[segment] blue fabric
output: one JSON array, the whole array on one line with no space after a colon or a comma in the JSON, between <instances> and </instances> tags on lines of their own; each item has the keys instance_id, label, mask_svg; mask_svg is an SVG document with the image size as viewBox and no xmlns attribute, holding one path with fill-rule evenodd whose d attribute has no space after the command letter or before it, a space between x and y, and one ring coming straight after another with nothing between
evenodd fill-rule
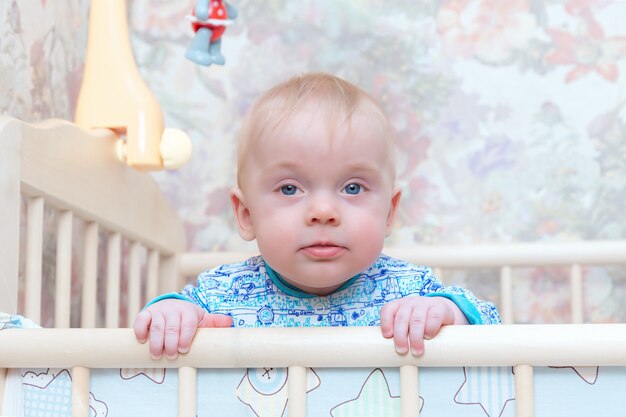
<instances>
[{"instance_id":1,"label":"blue fabric","mask_svg":"<svg viewBox=\"0 0 626 417\"><path fill-rule=\"evenodd\" d=\"M425 296L430 297L444 297L453 301L466 317L470 325L471 324L485 324L481 315L476 306L468 300L468 298L463 295L453 293L435 292L436 293L425 294Z\"/></svg>"},{"instance_id":2,"label":"blue fabric","mask_svg":"<svg viewBox=\"0 0 626 417\"><path fill-rule=\"evenodd\" d=\"M240 263L222 265L199 274L197 285L187 285L181 293L171 293L160 296L149 304L168 298L175 298L193 302L211 313L233 316L233 327L264 327L271 326L284 327L307 326L380 326L380 309L385 303L411 295L430 296L443 296L453 301L463 312L471 324L495 324L501 321L494 304L479 300L469 291L457 286L445 287L433 274L431 268L412 264L386 256L382 254L370 268L353 278L336 291L326 296L320 296L304 293L279 278L266 264L259 255Z\"/></svg>"},{"instance_id":3,"label":"blue fabric","mask_svg":"<svg viewBox=\"0 0 626 417\"><path fill-rule=\"evenodd\" d=\"M316 295L305 292L285 281L280 275L265 263L266 271L273 283L282 291L286 294L292 296L300 298L311 298L316 297ZM336 292L344 289L351 285L358 277L360 275L356 275L343 284L341 287L336 290Z\"/></svg>"}]
</instances>

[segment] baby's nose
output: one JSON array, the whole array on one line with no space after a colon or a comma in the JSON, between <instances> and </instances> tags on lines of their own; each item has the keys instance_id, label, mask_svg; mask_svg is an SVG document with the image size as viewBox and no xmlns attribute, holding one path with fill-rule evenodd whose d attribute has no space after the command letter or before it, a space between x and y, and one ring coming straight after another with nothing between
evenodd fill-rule
<instances>
[{"instance_id":1,"label":"baby's nose","mask_svg":"<svg viewBox=\"0 0 626 417\"><path fill-rule=\"evenodd\" d=\"M321 224L334 225L340 225L340 216L336 206L330 199L322 198L316 198L311 205L307 217L307 225Z\"/></svg>"}]
</instances>

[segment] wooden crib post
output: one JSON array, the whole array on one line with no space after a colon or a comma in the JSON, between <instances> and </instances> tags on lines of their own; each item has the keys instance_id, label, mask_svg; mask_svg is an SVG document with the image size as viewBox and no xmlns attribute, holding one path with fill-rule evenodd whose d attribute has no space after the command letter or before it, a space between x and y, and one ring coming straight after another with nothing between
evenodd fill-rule
<instances>
[{"instance_id":1,"label":"wooden crib post","mask_svg":"<svg viewBox=\"0 0 626 417\"><path fill-rule=\"evenodd\" d=\"M307 413L306 395L307 389L307 369L306 367L294 365L288 368L288 394L287 409L289 417L306 417Z\"/></svg>"},{"instance_id":2,"label":"wooden crib post","mask_svg":"<svg viewBox=\"0 0 626 417\"><path fill-rule=\"evenodd\" d=\"M83 273L82 286L81 313L81 328L96 328L97 284L98 254L98 224L95 222L88 222L85 224L84 235Z\"/></svg>"},{"instance_id":3,"label":"wooden crib post","mask_svg":"<svg viewBox=\"0 0 626 417\"><path fill-rule=\"evenodd\" d=\"M503 324L513 324L514 320L512 278L511 266L502 266L500 272L500 282L501 298L500 313Z\"/></svg>"},{"instance_id":4,"label":"wooden crib post","mask_svg":"<svg viewBox=\"0 0 626 417\"><path fill-rule=\"evenodd\" d=\"M41 304L42 270L43 228L44 208L44 201L43 197L28 197L27 201L26 226L26 249L25 272L25 304L23 314L37 323L41 322Z\"/></svg>"},{"instance_id":5,"label":"wooden crib post","mask_svg":"<svg viewBox=\"0 0 626 417\"><path fill-rule=\"evenodd\" d=\"M516 417L534 417L534 392L533 369L532 365L514 365L515 381L515 395Z\"/></svg>"},{"instance_id":6,"label":"wooden crib post","mask_svg":"<svg viewBox=\"0 0 626 417\"><path fill-rule=\"evenodd\" d=\"M148 254L147 269L146 290L145 299L143 300L143 304L153 299L158 295L159 275L159 271L160 257L158 251L154 249L150 249Z\"/></svg>"},{"instance_id":7,"label":"wooden crib post","mask_svg":"<svg viewBox=\"0 0 626 417\"><path fill-rule=\"evenodd\" d=\"M127 309L127 327L132 327L135 317L140 310L142 306L140 306L141 300L141 244L138 242L131 242L129 253L128 274Z\"/></svg>"},{"instance_id":8,"label":"wooden crib post","mask_svg":"<svg viewBox=\"0 0 626 417\"><path fill-rule=\"evenodd\" d=\"M7 118L0 118L0 131L3 139L0 143L0 166L2 170L0 177L0 230L3 230L0 234L0 262L0 311L10 313L17 313L17 300L19 245L20 183L20 125Z\"/></svg>"},{"instance_id":9,"label":"wooden crib post","mask_svg":"<svg viewBox=\"0 0 626 417\"><path fill-rule=\"evenodd\" d=\"M413 365L405 365L400 367L400 403L401 410L400 415L403 417L419 417L420 412L419 401L419 380L418 367Z\"/></svg>"},{"instance_id":10,"label":"wooden crib post","mask_svg":"<svg viewBox=\"0 0 626 417\"><path fill-rule=\"evenodd\" d=\"M583 283L582 268L580 264L572 264L570 271L571 295L571 324L579 324L583 323L584 317Z\"/></svg>"},{"instance_id":11,"label":"wooden crib post","mask_svg":"<svg viewBox=\"0 0 626 417\"><path fill-rule=\"evenodd\" d=\"M106 299L105 320L105 328L117 328L119 324L120 286L121 244L121 235L116 232L109 234L107 245Z\"/></svg>"},{"instance_id":12,"label":"wooden crib post","mask_svg":"<svg viewBox=\"0 0 626 417\"><path fill-rule=\"evenodd\" d=\"M73 215L72 211L65 210L58 213L57 236L56 276L55 311L55 328L70 328L71 306L71 274L72 252L72 229Z\"/></svg>"},{"instance_id":13,"label":"wooden crib post","mask_svg":"<svg viewBox=\"0 0 626 417\"><path fill-rule=\"evenodd\" d=\"M71 417L89 417L89 389L90 369L83 367L77 366L72 368L72 412Z\"/></svg>"},{"instance_id":14,"label":"wooden crib post","mask_svg":"<svg viewBox=\"0 0 626 417\"><path fill-rule=\"evenodd\" d=\"M180 291L182 283L181 282L179 267L179 255L161 255L159 265L159 293L163 293L175 291Z\"/></svg>"},{"instance_id":15,"label":"wooden crib post","mask_svg":"<svg viewBox=\"0 0 626 417\"><path fill-rule=\"evenodd\" d=\"M197 401L197 368L183 366L179 368L178 372L179 386L179 399L178 397L179 410L178 417L196 417Z\"/></svg>"}]
</instances>

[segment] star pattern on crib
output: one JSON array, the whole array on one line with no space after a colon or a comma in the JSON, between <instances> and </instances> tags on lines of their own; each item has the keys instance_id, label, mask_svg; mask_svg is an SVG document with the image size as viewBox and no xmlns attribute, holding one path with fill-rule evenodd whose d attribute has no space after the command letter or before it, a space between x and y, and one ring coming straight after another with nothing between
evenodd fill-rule
<instances>
[{"instance_id":1,"label":"star pattern on crib","mask_svg":"<svg viewBox=\"0 0 626 417\"><path fill-rule=\"evenodd\" d=\"M165 380L166 370L165 368L120 368L120 377L125 380L129 380L142 375L157 384L163 384L164 380Z\"/></svg>"},{"instance_id":2,"label":"star pattern on crib","mask_svg":"<svg viewBox=\"0 0 626 417\"><path fill-rule=\"evenodd\" d=\"M376 368L369 374L361 388L359 393L356 398L342 403L332 408L330 411L332 417L352 417L377 416L400 417L400 397L392 395L389 386L387 379L381 369ZM423 407L423 398L419 397L420 411Z\"/></svg>"},{"instance_id":3,"label":"star pattern on crib","mask_svg":"<svg viewBox=\"0 0 626 417\"><path fill-rule=\"evenodd\" d=\"M27 371L22 374L22 384L24 388L24 415L31 417L65 417L71 414L71 407L72 387L70 371L66 369L52 369L48 368L42 372L33 371ZM89 394L89 417L107 417L108 413L108 406L102 401L98 401L91 391Z\"/></svg>"},{"instance_id":4,"label":"star pattern on crib","mask_svg":"<svg viewBox=\"0 0 626 417\"><path fill-rule=\"evenodd\" d=\"M502 415L507 404L514 399L514 385L512 368L508 367L463 367L465 379L455 395L454 400L457 404L464 405L477 405L481 407L487 417L497 417Z\"/></svg>"},{"instance_id":5,"label":"star pattern on crib","mask_svg":"<svg viewBox=\"0 0 626 417\"><path fill-rule=\"evenodd\" d=\"M599 372L599 367L597 366L582 367L566 366L550 366L550 368L559 369L570 369L574 371L583 381L590 385L594 385L597 381Z\"/></svg>"},{"instance_id":6,"label":"star pattern on crib","mask_svg":"<svg viewBox=\"0 0 626 417\"><path fill-rule=\"evenodd\" d=\"M258 417L282 417L286 408L288 392L287 382L289 377L287 368L279 368L265 367L263 368L248 369L239 384L236 391L237 397L241 402L249 406ZM307 368L306 379L307 393L315 389L320 386L320 379L313 369Z\"/></svg>"}]
</instances>

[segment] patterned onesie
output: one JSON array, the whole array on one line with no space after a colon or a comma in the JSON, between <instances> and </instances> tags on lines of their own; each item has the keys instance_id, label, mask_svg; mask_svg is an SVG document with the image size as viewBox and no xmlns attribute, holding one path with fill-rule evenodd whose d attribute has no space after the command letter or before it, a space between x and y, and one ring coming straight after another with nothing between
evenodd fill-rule
<instances>
[{"instance_id":1,"label":"patterned onesie","mask_svg":"<svg viewBox=\"0 0 626 417\"><path fill-rule=\"evenodd\" d=\"M446 297L456 303L471 324L500 324L500 318L494 304L477 299L470 291L457 286L445 287L433 274L429 267L414 265L382 254L369 269L352 278L333 293L323 296L305 293L287 283L258 256L239 263L222 265L199 274L197 286L187 285L181 293L168 293L154 299L150 304L168 298L175 298L190 301L211 313L228 315L232 317L234 327L274 327L323 326L380 326L380 309L385 303L411 295Z\"/></svg>"}]
</instances>

